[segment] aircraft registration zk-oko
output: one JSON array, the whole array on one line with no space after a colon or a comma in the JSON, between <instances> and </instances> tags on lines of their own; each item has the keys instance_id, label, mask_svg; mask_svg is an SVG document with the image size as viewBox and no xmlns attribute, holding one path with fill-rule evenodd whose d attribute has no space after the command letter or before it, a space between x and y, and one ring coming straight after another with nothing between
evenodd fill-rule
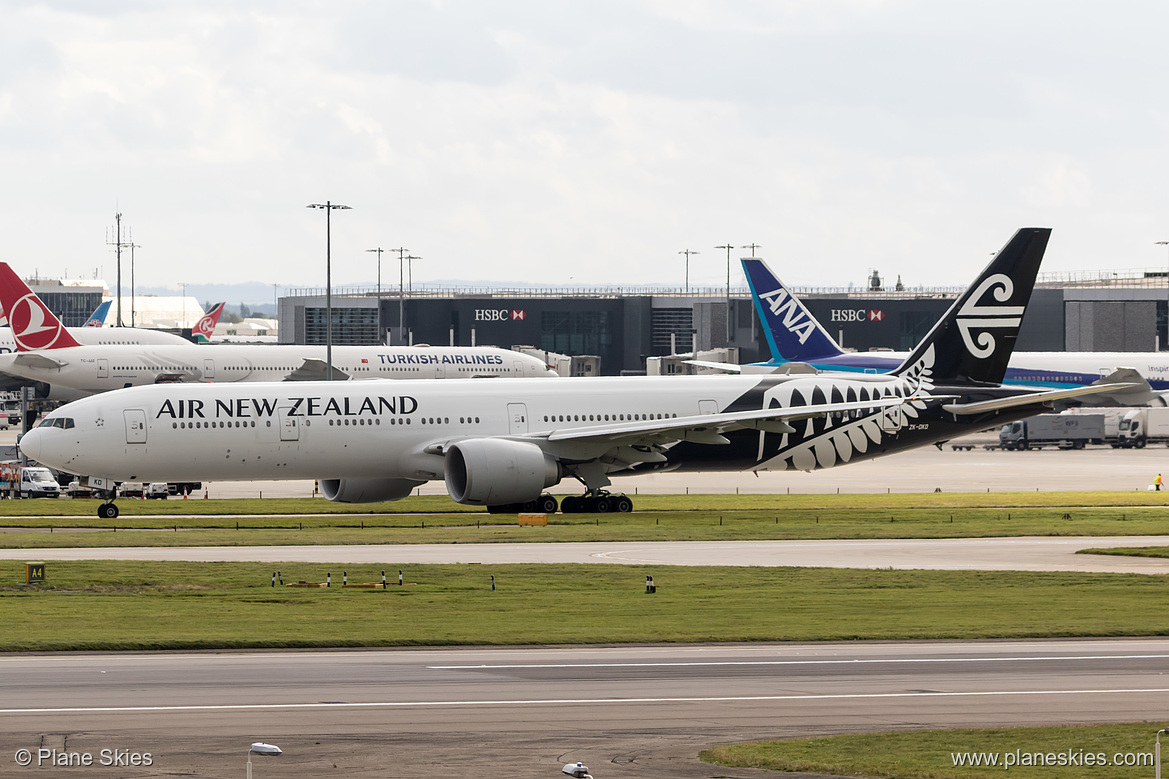
<instances>
[{"instance_id":1,"label":"aircraft registration zk-oko","mask_svg":"<svg viewBox=\"0 0 1169 779\"><path fill-rule=\"evenodd\" d=\"M53 400L71 400L115 389L168 382L242 382L327 380L326 346L309 345L194 344L186 341L176 345L80 344L35 295L20 293L21 281L6 263L0 263L0 302L8 313L18 352L0 355L0 371L36 383L38 397ZM439 347L333 346L333 379L396 379L505 377L544 377L557 375L540 359L514 351L490 347Z\"/></svg>"},{"instance_id":2,"label":"aircraft registration zk-oko","mask_svg":"<svg viewBox=\"0 0 1169 779\"><path fill-rule=\"evenodd\" d=\"M59 470L89 477L90 484L109 491L119 481L192 481L317 478L331 501L364 502L402 498L427 480L443 479L453 500L496 510L557 510L557 500L543 491L566 477L578 479L588 491L563 499L563 511L630 511L629 497L609 494L610 476L673 469L699 471L813 469L844 464L925 445L1034 414L1050 401L1099 391L1092 387L1042 392L1000 384L1051 231L1029 227L1019 231L895 372L878 375L829 375L564 378L553 382L505 379L488 382L339 383L164 386L133 388L73 402L51 413L20 444L24 455ZM98 510L101 516L116 516L117 508L108 501Z\"/></svg>"}]
</instances>

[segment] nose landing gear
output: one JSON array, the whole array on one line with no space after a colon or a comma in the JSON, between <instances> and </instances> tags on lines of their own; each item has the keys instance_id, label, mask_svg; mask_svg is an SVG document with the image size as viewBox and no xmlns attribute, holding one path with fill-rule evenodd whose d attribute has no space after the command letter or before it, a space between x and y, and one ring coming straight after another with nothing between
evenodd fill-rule
<instances>
[{"instance_id":1,"label":"nose landing gear","mask_svg":"<svg viewBox=\"0 0 1169 779\"><path fill-rule=\"evenodd\" d=\"M114 519L118 517L119 513L118 507L114 504L115 496L115 492L111 491L105 495L105 501L98 507L97 512L98 517L104 519Z\"/></svg>"}]
</instances>

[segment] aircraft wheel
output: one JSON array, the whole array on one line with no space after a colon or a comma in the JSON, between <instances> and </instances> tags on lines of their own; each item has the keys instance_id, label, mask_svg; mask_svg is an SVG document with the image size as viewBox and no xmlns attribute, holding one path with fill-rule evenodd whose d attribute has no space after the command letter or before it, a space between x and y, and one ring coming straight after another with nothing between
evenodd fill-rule
<instances>
[{"instance_id":1,"label":"aircraft wheel","mask_svg":"<svg viewBox=\"0 0 1169 779\"><path fill-rule=\"evenodd\" d=\"M582 499L578 496L573 496L569 495L562 499L560 508L563 513L567 514L578 513L582 513Z\"/></svg>"},{"instance_id":2,"label":"aircraft wheel","mask_svg":"<svg viewBox=\"0 0 1169 779\"><path fill-rule=\"evenodd\" d=\"M612 502L608 496L602 496L595 498L592 502L592 511L596 513L608 513L612 507Z\"/></svg>"},{"instance_id":3,"label":"aircraft wheel","mask_svg":"<svg viewBox=\"0 0 1169 779\"><path fill-rule=\"evenodd\" d=\"M615 498L612 502L612 511L619 513L630 513L633 509L633 505L631 499L623 495Z\"/></svg>"},{"instance_id":4,"label":"aircraft wheel","mask_svg":"<svg viewBox=\"0 0 1169 779\"><path fill-rule=\"evenodd\" d=\"M104 519L114 519L118 517L119 512L117 506L111 502L107 504L101 504L98 509L98 517Z\"/></svg>"},{"instance_id":5,"label":"aircraft wheel","mask_svg":"<svg viewBox=\"0 0 1169 779\"><path fill-rule=\"evenodd\" d=\"M536 501L538 513L555 514L558 507L557 499L553 496L548 494L542 494Z\"/></svg>"}]
</instances>

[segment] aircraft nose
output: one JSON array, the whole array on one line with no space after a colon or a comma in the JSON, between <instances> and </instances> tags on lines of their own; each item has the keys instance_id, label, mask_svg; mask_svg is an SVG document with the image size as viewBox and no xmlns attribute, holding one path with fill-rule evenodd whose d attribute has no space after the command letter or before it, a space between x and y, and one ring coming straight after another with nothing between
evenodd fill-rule
<instances>
[{"instance_id":1,"label":"aircraft nose","mask_svg":"<svg viewBox=\"0 0 1169 779\"><path fill-rule=\"evenodd\" d=\"M22 436L18 445L19 449L24 455L33 460L39 460L42 450L44 432L37 427Z\"/></svg>"}]
</instances>

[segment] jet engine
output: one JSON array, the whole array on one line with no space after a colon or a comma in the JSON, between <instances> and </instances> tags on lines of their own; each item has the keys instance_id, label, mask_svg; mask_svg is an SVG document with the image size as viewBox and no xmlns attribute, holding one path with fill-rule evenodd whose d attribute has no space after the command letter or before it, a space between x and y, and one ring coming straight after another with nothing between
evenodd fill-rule
<instances>
[{"instance_id":1,"label":"jet engine","mask_svg":"<svg viewBox=\"0 0 1169 779\"><path fill-rule=\"evenodd\" d=\"M445 461L445 480L449 496L458 503L477 505L494 505L520 503L536 499L543 489L559 482L563 474L559 464L547 456L536 444L500 439L470 439L448 446Z\"/></svg>"},{"instance_id":2,"label":"jet engine","mask_svg":"<svg viewBox=\"0 0 1169 779\"><path fill-rule=\"evenodd\" d=\"M325 479L319 480L320 487L325 497L330 501L346 503L367 503L402 499L410 495L411 491L425 482L406 479Z\"/></svg>"}]
</instances>

